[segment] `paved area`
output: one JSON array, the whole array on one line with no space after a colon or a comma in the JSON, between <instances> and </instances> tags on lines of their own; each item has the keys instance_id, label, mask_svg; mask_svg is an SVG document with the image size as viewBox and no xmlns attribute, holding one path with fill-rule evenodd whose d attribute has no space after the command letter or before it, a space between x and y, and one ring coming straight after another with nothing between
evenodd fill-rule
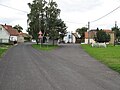
<instances>
[{"instance_id":1,"label":"paved area","mask_svg":"<svg viewBox=\"0 0 120 90\"><path fill-rule=\"evenodd\" d=\"M43 51L39 51L32 48L30 44L22 44L20 45L14 46L13 48L9 49L5 56L0 60L0 90L120 90L120 75L117 73L111 70L104 65L95 60L85 53L82 48L78 45L60 45L60 48L57 49L52 51L47 52Z\"/></svg>"}]
</instances>

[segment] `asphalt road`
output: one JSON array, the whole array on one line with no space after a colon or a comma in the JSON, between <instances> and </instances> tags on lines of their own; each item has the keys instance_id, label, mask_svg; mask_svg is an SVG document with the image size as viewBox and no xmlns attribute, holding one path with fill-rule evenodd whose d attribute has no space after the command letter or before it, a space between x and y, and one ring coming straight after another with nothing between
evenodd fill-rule
<instances>
[{"instance_id":1,"label":"asphalt road","mask_svg":"<svg viewBox=\"0 0 120 90\"><path fill-rule=\"evenodd\" d=\"M61 45L58 49L51 51L47 52L43 51L39 51L32 48L30 44L23 44L12 47L10 50L9 48L8 52L5 55L0 61L0 90L120 90L120 75L117 73L111 70L104 65L90 57L89 55L84 52L82 48L78 45Z\"/></svg>"}]
</instances>

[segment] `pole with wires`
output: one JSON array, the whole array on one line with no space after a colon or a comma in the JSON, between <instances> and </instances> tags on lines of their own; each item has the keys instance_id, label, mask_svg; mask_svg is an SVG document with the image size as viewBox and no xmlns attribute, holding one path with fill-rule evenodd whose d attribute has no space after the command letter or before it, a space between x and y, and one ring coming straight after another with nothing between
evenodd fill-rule
<instances>
[{"instance_id":1,"label":"pole with wires","mask_svg":"<svg viewBox=\"0 0 120 90\"><path fill-rule=\"evenodd\" d=\"M88 22L88 32L87 30L88 34L88 44L90 44L90 22Z\"/></svg>"},{"instance_id":2,"label":"pole with wires","mask_svg":"<svg viewBox=\"0 0 120 90\"><path fill-rule=\"evenodd\" d=\"M115 26L114 37L114 47L116 42L116 38L117 28L118 28L117 25L117 21L115 21Z\"/></svg>"}]
</instances>

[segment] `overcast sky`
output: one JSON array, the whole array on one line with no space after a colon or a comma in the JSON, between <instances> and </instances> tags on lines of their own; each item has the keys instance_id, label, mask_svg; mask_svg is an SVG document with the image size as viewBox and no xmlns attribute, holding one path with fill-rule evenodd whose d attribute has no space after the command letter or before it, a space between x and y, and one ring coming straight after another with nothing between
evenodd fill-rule
<instances>
[{"instance_id":1,"label":"overcast sky","mask_svg":"<svg viewBox=\"0 0 120 90\"><path fill-rule=\"evenodd\" d=\"M88 21L90 21L91 22L90 27L92 29L96 29L97 27L101 29L112 29L110 28L114 26L115 21L117 21L119 28L120 26L120 8L115 11L109 15L104 18L92 23L91 21L93 21L108 13L119 6L120 6L120 0L55 0L57 3L60 10L61 8L61 17L66 24L68 28L68 31L74 31L78 28L80 28L84 26L87 26ZM22 26L24 28L24 32L27 28L27 13L23 12L22 12L5 7L0 5L0 24L6 24L13 25L13 26L18 24ZM28 3L33 1L31 0L0 0L0 4L9 6L23 11L27 11L29 14L29 8L27 4Z\"/></svg>"}]
</instances>

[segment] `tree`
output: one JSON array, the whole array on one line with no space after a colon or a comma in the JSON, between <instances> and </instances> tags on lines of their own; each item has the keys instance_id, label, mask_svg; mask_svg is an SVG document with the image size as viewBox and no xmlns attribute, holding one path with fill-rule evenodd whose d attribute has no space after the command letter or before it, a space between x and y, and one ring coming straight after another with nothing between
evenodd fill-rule
<instances>
[{"instance_id":1,"label":"tree","mask_svg":"<svg viewBox=\"0 0 120 90\"><path fill-rule=\"evenodd\" d=\"M47 2L44 0L33 0L33 2L32 3L28 3L29 8L31 9L29 14L26 16L28 16L28 20L27 21L29 26L28 31L33 37L36 41L38 45L39 40L38 39L39 34L38 36L39 31L42 31L44 34L45 29L44 26L45 20L44 16L45 18L44 12L45 14L45 6Z\"/></svg>"},{"instance_id":2,"label":"tree","mask_svg":"<svg viewBox=\"0 0 120 90\"><path fill-rule=\"evenodd\" d=\"M85 27L81 27L83 28L79 28L75 31L79 33L77 34L80 34L82 40L83 39L85 38L85 32L89 29Z\"/></svg>"},{"instance_id":3,"label":"tree","mask_svg":"<svg viewBox=\"0 0 120 90\"><path fill-rule=\"evenodd\" d=\"M100 30L98 31L97 32L95 37L95 41L100 42L98 43L109 42L110 40L110 35L105 32L106 31Z\"/></svg>"},{"instance_id":4,"label":"tree","mask_svg":"<svg viewBox=\"0 0 120 90\"><path fill-rule=\"evenodd\" d=\"M19 31L17 32L22 32L23 28L18 24L19 25L15 25L13 28L17 30Z\"/></svg>"},{"instance_id":5,"label":"tree","mask_svg":"<svg viewBox=\"0 0 120 90\"><path fill-rule=\"evenodd\" d=\"M59 33L57 29L58 28L57 25L59 20L58 19L58 18L60 14L60 9L58 9L58 7L57 3L52 0L48 3L47 13L48 23L48 29L50 38L53 40L53 46L54 44L54 40L58 38L56 37L60 34Z\"/></svg>"},{"instance_id":6,"label":"tree","mask_svg":"<svg viewBox=\"0 0 120 90\"><path fill-rule=\"evenodd\" d=\"M114 31L115 35L115 38L118 42L120 39L120 29L118 27L114 27L113 26L112 31Z\"/></svg>"},{"instance_id":7,"label":"tree","mask_svg":"<svg viewBox=\"0 0 120 90\"><path fill-rule=\"evenodd\" d=\"M28 15L28 23L29 27L27 31L28 31L30 35L32 35L34 39L36 39L37 44L39 40L38 39L38 35L39 31L42 31L43 35L43 37L48 36L53 40L53 46L54 44L54 40L58 38L63 37L65 35L66 31L67 28L65 24L62 20L62 19L59 18L60 14L60 11L62 10L58 9L58 7L57 3L52 0L49 0L49 2L47 2L44 0L33 0L33 2L32 3L28 3L28 5L30 9L30 13ZM61 36L58 34L61 33Z\"/></svg>"},{"instance_id":8,"label":"tree","mask_svg":"<svg viewBox=\"0 0 120 90\"><path fill-rule=\"evenodd\" d=\"M38 32L41 31L42 31L43 35L43 37L45 36L49 36L53 41L53 46L54 44L54 40L58 38L59 38L60 34L59 36L59 32L63 33L62 34L62 36L64 36L67 28L66 27L65 23L59 18L60 14L60 11L62 10L58 9L58 7L57 3L52 0L49 0L49 2L47 2L44 0L35 0L31 3L28 3L29 8L31 9L29 14L28 15L28 23L29 27L27 31L28 31L30 35L32 35L35 40L36 38L37 44L38 42Z\"/></svg>"},{"instance_id":9,"label":"tree","mask_svg":"<svg viewBox=\"0 0 120 90\"><path fill-rule=\"evenodd\" d=\"M56 27L57 25L57 30L59 33L59 37L63 42L63 39L67 32L66 28L67 30L67 27L65 23L63 23L65 22L60 19L58 19L57 22Z\"/></svg>"}]
</instances>

